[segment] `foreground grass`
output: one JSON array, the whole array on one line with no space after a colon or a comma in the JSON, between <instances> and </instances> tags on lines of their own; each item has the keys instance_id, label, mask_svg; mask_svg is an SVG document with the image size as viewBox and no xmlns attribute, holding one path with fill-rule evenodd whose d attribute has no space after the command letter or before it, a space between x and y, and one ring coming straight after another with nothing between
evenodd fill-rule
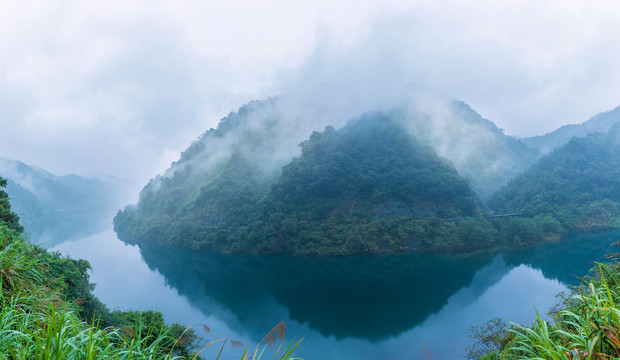
<instances>
[{"instance_id":1,"label":"foreground grass","mask_svg":"<svg viewBox=\"0 0 620 360\"><path fill-rule=\"evenodd\" d=\"M620 273L620 264L609 265L599 264L598 269L591 282L576 291L566 302L563 309L555 314L552 322L546 321L537 312L535 322L529 327L518 325L514 325L510 332L513 339L504 349L485 355L480 358L484 360L505 359L546 359L561 360L594 359L599 360L620 359L620 290L620 284L618 280Z\"/></svg>"},{"instance_id":2,"label":"foreground grass","mask_svg":"<svg viewBox=\"0 0 620 360\"><path fill-rule=\"evenodd\" d=\"M66 301L67 283L62 277L50 278L51 274L58 275L58 268L50 269L50 264L45 262L51 257L44 250L26 243L18 232L0 223L0 360L37 359L43 360L68 359L197 359L206 354L219 358L225 345L242 346L238 342L225 338L217 338L198 349L189 349L183 345L193 333L191 329L181 330L163 325L163 322L146 321L154 316L151 312L138 312L138 319L126 326L100 328L96 312L90 322L80 317L80 304L87 300ZM277 340L283 341L286 328L285 323L279 323L252 351L247 347L241 359L260 359L266 347L275 347ZM293 354L300 342L290 342L287 347L280 346L275 353L275 359L288 360L296 359ZM136 312L127 312L134 316Z\"/></svg>"}]
</instances>

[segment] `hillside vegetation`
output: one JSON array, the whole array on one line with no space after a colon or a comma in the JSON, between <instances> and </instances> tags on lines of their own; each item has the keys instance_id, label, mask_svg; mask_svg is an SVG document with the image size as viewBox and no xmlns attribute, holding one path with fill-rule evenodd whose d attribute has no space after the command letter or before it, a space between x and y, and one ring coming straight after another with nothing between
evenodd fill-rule
<instances>
[{"instance_id":1,"label":"hillside vegetation","mask_svg":"<svg viewBox=\"0 0 620 360\"><path fill-rule=\"evenodd\" d=\"M474 249L497 245L504 240L497 235L499 224L491 223L482 209L484 202L514 175L534 162L538 155L518 140L504 135L493 123L482 118L464 103L440 101L430 109L412 101L382 112L368 113L350 121L340 128L326 126L323 132L307 132L307 124L324 123L329 117L310 111L314 119L307 119L302 110L291 111L287 98L273 98L265 101L253 101L221 120L217 128L209 130L190 146L166 172L150 181L142 191L137 205L128 207L115 216L115 230L128 242L153 242L157 244L228 253L283 253L299 255L340 255L406 252L418 249Z\"/></svg>"},{"instance_id":2,"label":"hillside vegetation","mask_svg":"<svg viewBox=\"0 0 620 360\"><path fill-rule=\"evenodd\" d=\"M553 307L546 316L536 312L535 319L531 325L506 324L503 320L496 318L490 320L481 325L472 326L473 336L478 341L468 348L467 359L486 360L556 359L618 359L620 355L620 307L620 264L617 258L610 264L600 264L594 268L590 277L580 286L573 289L570 294L562 294L562 301Z\"/></svg>"},{"instance_id":3,"label":"hillside vegetation","mask_svg":"<svg viewBox=\"0 0 620 360\"><path fill-rule=\"evenodd\" d=\"M507 186L497 193L492 203L493 208L499 212L523 212L525 216L531 217L544 215L550 222L557 221L565 231L595 230L619 226L620 212L620 124L614 127L606 134L600 133L592 134L582 138L574 138L562 147L547 155L529 170L511 181Z\"/></svg>"},{"instance_id":4,"label":"hillside vegetation","mask_svg":"<svg viewBox=\"0 0 620 360\"><path fill-rule=\"evenodd\" d=\"M190 358L197 339L194 331L185 332L188 342L180 344L176 341L186 329L178 324L165 325L162 314L154 311L111 311L93 295L88 273L90 266L86 261L62 257L59 253L49 252L43 248L26 243L21 234L23 228L19 223L19 217L12 212L7 193L2 189L8 182L0 177L0 359L159 359Z\"/></svg>"},{"instance_id":5,"label":"hillside vegetation","mask_svg":"<svg viewBox=\"0 0 620 360\"><path fill-rule=\"evenodd\" d=\"M539 160L540 152L509 136L461 102L416 103L412 101L384 111L364 114L339 127L326 126L322 132L312 131L292 151L292 139L297 139L309 127L287 117L303 112L288 112L285 99L252 102L221 120L217 128L209 130L193 143L167 171L149 182L142 191L137 205L127 207L115 217L115 230L127 242L151 242L161 245L228 253L311 255L384 254L415 251L472 251L503 246L521 246L557 239L568 231L610 228L619 225L618 194L618 126L610 128L608 133L596 133L583 138L576 138ZM615 116L616 110L593 118L579 129L609 128ZM319 124L326 120L317 115Z\"/></svg>"},{"instance_id":6,"label":"hillside vegetation","mask_svg":"<svg viewBox=\"0 0 620 360\"><path fill-rule=\"evenodd\" d=\"M187 167L160 181L156 190L151 184L143 191L137 208L127 208L115 217L115 227L125 239L145 239L160 244L223 252L266 253L286 253L298 255L338 255L403 252L418 248L471 247L476 244L462 243L454 222L444 222L440 219L459 219L480 212L478 197L450 163L436 155L432 149L413 138L397 120L380 113L373 113L354 120L340 130L328 126L323 133L315 132L301 144L301 155L282 168L279 177L265 175L257 166L241 154L235 153L209 173L200 187L193 191L183 187L194 168ZM492 231L486 219L474 220L476 226Z\"/></svg>"},{"instance_id":7,"label":"hillside vegetation","mask_svg":"<svg viewBox=\"0 0 620 360\"><path fill-rule=\"evenodd\" d=\"M256 220L248 227L250 234L256 234L259 229L264 229L264 242L249 243L254 247L268 246L267 251L319 254L375 253L401 251L432 244L435 236L448 235L439 233L426 237L422 230L425 226L431 232L429 218L458 218L474 214L478 209L476 196L468 184L449 163L439 157L428 147L420 144L405 131L401 125L383 114L368 114L339 130L329 127L322 133L315 132L309 139L301 144L302 155L283 168L281 175L258 204ZM255 235L247 240L256 239Z\"/></svg>"},{"instance_id":8,"label":"hillside vegetation","mask_svg":"<svg viewBox=\"0 0 620 360\"><path fill-rule=\"evenodd\" d=\"M468 180L472 188L485 203L489 200L491 196L515 176L525 171L540 158L538 150L529 147L520 140L506 135L492 122L484 118L465 103L457 101L452 101L444 104L434 105L416 103L415 106L408 104L402 106L391 112L391 116L399 119L412 136L433 149L439 155L449 160L462 176Z\"/></svg>"}]
</instances>

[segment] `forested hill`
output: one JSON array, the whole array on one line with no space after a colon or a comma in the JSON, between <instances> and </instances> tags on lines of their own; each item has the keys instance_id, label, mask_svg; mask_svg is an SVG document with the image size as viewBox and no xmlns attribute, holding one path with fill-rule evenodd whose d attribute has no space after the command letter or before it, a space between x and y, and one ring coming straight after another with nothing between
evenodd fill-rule
<instances>
[{"instance_id":1,"label":"forested hill","mask_svg":"<svg viewBox=\"0 0 620 360\"><path fill-rule=\"evenodd\" d=\"M439 218L460 217L474 213L478 208L476 196L468 184L447 161L436 155L433 150L415 140L397 120L380 113L373 113L354 120L340 130L328 126L323 133L315 132L301 144L301 155L285 165L278 176L270 175L241 151L235 151L226 159L208 170L200 187L195 189L186 186L194 167L186 166L172 175L153 182L143 190L138 207L129 207L115 217L115 228L122 237L156 242L160 244L223 252L272 253L287 253L299 255L341 255L361 253L386 253L408 251L417 247L446 246L452 227L436 226ZM180 163L194 157L184 154Z\"/></svg>"},{"instance_id":2,"label":"forested hill","mask_svg":"<svg viewBox=\"0 0 620 360\"><path fill-rule=\"evenodd\" d=\"M247 160L261 179L271 181L292 158L300 154L299 143L305 140L314 131L323 130L326 126L343 127L348 119L340 117L340 113L297 103L286 96L259 101L253 101L243 106L236 112L232 112L220 121L216 129L210 129L200 136L163 175L157 177L147 184L142 192L145 201L160 201L153 199L147 200L148 194L158 192L162 187L175 190L175 196L185 198L211 180L215 168L221 166L234 154ZM505 134L490 121L483 118L466 104L458 101L436 99L426 102L408 100L382 112L400 123L409 134L441 156L449 160L462 176L466 178L484 202L513 177L524 171L539 158L539 153L527 147L523 142ZM140 209L148 212L141 200Z\"/></svg>"},{"instance_id":3,"label":"forested hill","mask_svg":"<svg viewBox=\"0 0 620 360\"><path fill-rule=\"evenodd\" d=\"M462 102L440 99L409 99L389 108L356 116L347 122L330 109L304 106L285 96L249 103L221 120L216 129L210 129L197 139L165 173L151 180L142 191L137 205L128 206L115 217L115 228L126 241L151 241L159 244L220 252L283 253L302 255L334 255L402 252L414 249L472 249L493 246L512 239L499 236L500 223L492 223L478 207L484 206L493 193L537 160L540 154L502 131ZM541 235L529 240L538 241Z\"/></svg>"},{"instance_id":4,"label":"forested hill","mask_svg":"<svg viewBox=\"0 0 620 360\"><path fill-rule=\"evenodd\" d=\"M620 124L616 124L608 133L591 134L586 137L572 139L565 145L547 155L528 171L517 177L498 193L491 206L499 212L523 212L529 216L546 214L558 220L566 230L591 229L606 228L620 225L616 222L620 214Z\"/></svg>"},{"instance_id":5,"label":"forested hill","mask_svg":"<svg viewBox=\"0 0 620 360\"><path fill-rule=\"evenodd\" d=\"M555 149L560 147L568 142L572 137L584 137L590 134L599 132L606 133L611 127L620 122L620 106L610 111L599 113L587 121L581 124L574 124L562 126L554 131L544 135L527 138L523 138L522 141L532 148L537 149L542 153L546 154Z\"/></svg>"},{"instance_id":6,"label":"forested hill","mask_svg":"<svg viewBox=\"0 0 620 360\"><path fill-rule=\"evenodd\" d=\"M473 214L477 210L476 197L468 184L449 163L439 157L429 148L420 144L405 132L402 126L387 116L377 113L363 116L339 130L329 127L322 133L315 132L302 146L302 155L283 168L282 174L259 203L258 221L250 226L250 231L266 225L268 251L284 248L286 252L319 254L334 253L373 253L408 250L430 240L415 231L416 219L460 217Z\"/></svg>"}]
</instances>

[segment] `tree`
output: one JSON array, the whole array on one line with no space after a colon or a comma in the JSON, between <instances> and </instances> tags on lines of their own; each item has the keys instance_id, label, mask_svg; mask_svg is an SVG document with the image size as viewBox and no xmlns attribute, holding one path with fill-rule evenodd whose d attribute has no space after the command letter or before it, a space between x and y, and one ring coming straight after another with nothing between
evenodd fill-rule
<instances>
[{"instance_id":1,"label":"tree","mask_svg":"<svg viewBox=\"0 0 620 360\"><path fill-rule=\"evenodd\" d=\"M467 348L467 353L466 357L471 360L485 358L493 359L490 354L497 353L503 349L512 338L514 336L509 332L507 323L501 319L496 317L487 321L480 325L475 325L470 328L470 336L476 340L476 342Z\"/></svg>"},{"instance_id":2,"label":"tree","mask_svg":"<svg viewBox=\"0 0 620 360\"><path fill-rule=\"evenodd\" d=\"M1 188L5 188L7 185L7 180L0 177L0 224L4 223L10 228L18 233L22 233L24 229L19 223L19 218L17 214L11 211L11 207L8 194Z\"/></svg>"}]
</instances>

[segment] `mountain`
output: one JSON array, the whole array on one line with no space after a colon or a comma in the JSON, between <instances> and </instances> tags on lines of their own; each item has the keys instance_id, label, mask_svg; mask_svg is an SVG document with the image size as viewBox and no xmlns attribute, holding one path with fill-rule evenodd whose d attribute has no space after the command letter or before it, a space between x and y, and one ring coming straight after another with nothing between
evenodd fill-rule
<instances>
[{"instance_id":1,"label":"mountain","mask_svg":"<svg viewBox=\"0 0 620 360\"><path fill-rule=\"evenodd\" d=\"M539 151L530 148L523 142L513 137L505 135L494 123L482 117L468 105L459 101L440 101L426 100L422 102L405 103L393 111L393 116L399 119L412 135L430 147L442 157L449 159L462 176L469 180L473 188L485 202L498 190L515 176L525 171L540 158Z\"/></svg>"},{"instance_id":2,"label":"mountain","mask_svg":"<svg viewBox=\"0 0 620 360\"><path fill-rule=\"evenodd\" d=\"M608 132L614 124L620 122L620 106L612 110L598 114L582 124L572 124L563 126L554 131L544 135L520 139L526 144L532 148L537 149L543 154L547 154L553 150L560 147L565 144L573 137L584 137L590 134L600 132Z\"/></svg>"},{"instance_id":3,"label":"mountain","mask_svg":"<svg viewBox=\"0 0 620 360\"><path fill-rule=\"evenodd\" d=\"M447 160L437 155L425 142L417 140L403 124L403 119L386 112L369 113L351 121L339 130L329 126L322 132L313 132L309 139L300 143L301 154L278 167L273 163L283 163L284 155L267 165L256 159L264 159L279 145L270 143L270 136L285 137L277 126L259 126L249 122L256 119L255 112L270 113L275 100L254 102L222 120L217 129L211 129L189 147L164 175L153 179L142 191L137 205L128 207L115 217L115 228L121 237L130 241L149 241L159 244L222 252L267 253L286 253L300 255L344 255L362 253L385 253L409 251L416 248L427 248L460 246L454 223L442 223L439 218L459 218L479 212L479 200L469 184ZM483 222L477 229L489 230L488 224Z\"/></svg>"},{"instance_id":4,"label":"mountain","mask_svg":"<svg viewBox=\"0 0 620 360\"><path fill-rule=\"evenodd\" d=\"M165 276L168 285L190 302L194 308L201 310L205 316L211 316L217 310L219 319L234 331L249 333L253 338L263 336L264 328L271 325L274 317L285 320L289 326L301 324L326 336L332 336L338 339L353 338L377 341L397 336L421 324L430 316L440 311L456 291L472 285L472 279L480 277L479 270L489 265L494 258L493 254L473 256L447 256L428 254L411 254L391 256L311 257L267 256L234 256L179 249L172 251L168 248L150 244L141 244L140 252L144 261L149 267ZM499 276L493 271L493 276L479 284L481 291L492 284ZM507 273L509 269L496 268L498 272ZM429 292L421 292L420 289L434 289Z\"/></svg>"},{"instance_id":5,"label":"mountain","mask_svg":"<svg viewBox=\"0 0 620 360\"><path fill-rule=\"evenodd\" d=\"M375 253L408 250L428 240L414 227L421 224L419 220L432 217L451 218L471 215L478 209L476 196L468 184L449 163L409 135L399 123L380 113L373 113L354 120L338 131L329 126L323 133L314 132L302 145L302 155L284 167L280 176L259 202L258 216L248 229L249 233L264 230L265 242L249 243L252 248L266 247L267 252L278 251L309 255L364 253Z\"/></svg>"},{"instance_id":6,"label":"mountain","mask_svg":"<svg viewBox=\"0 0 620 360\"><path fill-rule=\"evenodd\" d=\"M221 252L266 253L284 253L300 255L336 255L403 252L419 249L455 248L488 246L498 240L497 231L480 209L491 194L534 162L540 155L520 141L506 135L491 122L483 118L464 103L435 99L425 101L410 99L390 108L357 116L346 123L321 107L306 109L285 96L261 101L253 101L222 119L216 128L207 131L189 146L165 173L151 180L141 191L138 204L127 207L115 217L115 230L128 242L150 241L158 244Z\"/></svg>"},{"instance_id":7,"label":"mountain","mask_svg":"<svg viewBox=\"0 0 620 360\"><path fill-rule=\"evenodd\" d=\"M573 138L566 144L548 154L530 169L517 177L496 194L491 206L498 212L523 212L526 216L546 215L555 219L567 230L571 231L614 227L619 225L620 209L620 123L616 123L607 133L594 133L585 137Z\"/></svg>"},{"instance_id":8,"label":"mountain","mask_svg":"<svg viewBox=\"0 0 620 360\"><path fill-rule=\"evenodd\" d=\"M8 180L6 190L9 195L14 210L19 216L28 236L32 242L43 242L50 246L73 237L93 232L105 225L100 223L101 213L113 213L124 199L129 187L125 181L113 178L104 179L96 178L90 178L74 175L56 176L43 169L17 161L0 158L0 176Z\"/></svg>"}]
</instances>

